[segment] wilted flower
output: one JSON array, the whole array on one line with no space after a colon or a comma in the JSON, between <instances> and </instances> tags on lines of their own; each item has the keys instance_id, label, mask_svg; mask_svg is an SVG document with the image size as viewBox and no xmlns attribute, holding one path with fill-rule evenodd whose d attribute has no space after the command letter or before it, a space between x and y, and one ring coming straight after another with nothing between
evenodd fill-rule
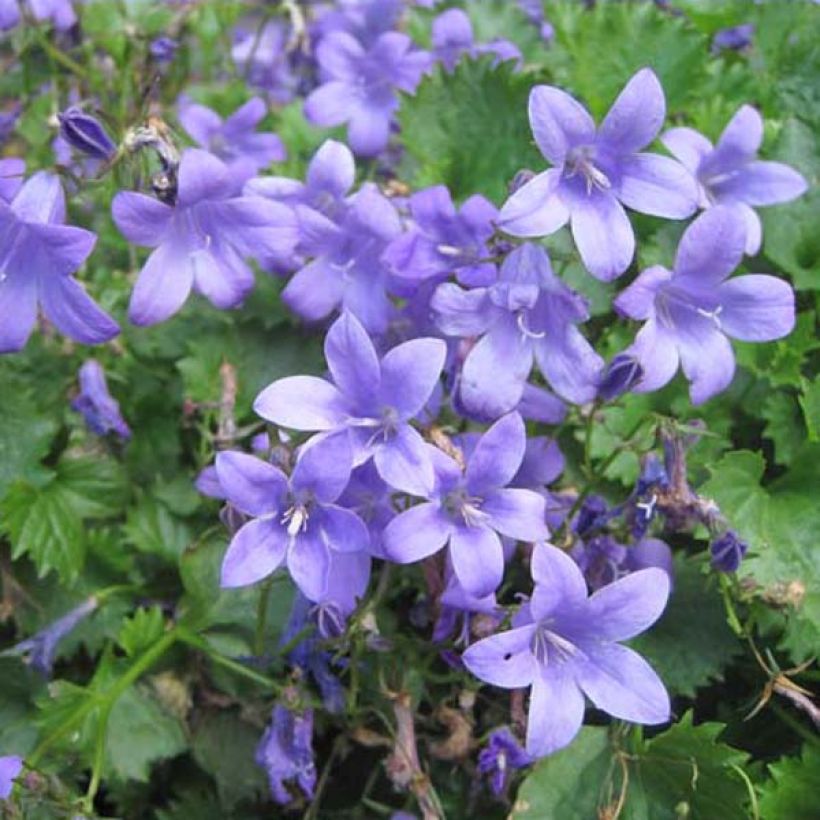
<instances>
[{"instance_id":1,"label":"wilted flower","mask_svg":"<svg viewBox=\"0 0 820 820\"><path fill-rule=\"evenodd\" d=\"M618 643L645 631L663 613L669 594L669 577L660 569L645 569L606 586L587 599L587 585L578 567L570 557L553 546L541 544L533 552L531 568L536 585L531 599L514 621L514 629L488 637L472 645L462 656L465 665L479 680L505 688L531 687L526 749L533 757L545 756L569 744L582 726L585 693L598 708L618 718L641 724L659 724L669 720L670 705L667 693L656 673L636 652Z\"/></svg>"},{"instance_id":2,"label":"wilted flower","mask_svg":"<svg viewBox=\"0 0 820 820\"><path fill-rule=\"evenodd\" d=\"M7 800L11 795L15 781L23 769L23 758L14 755L8 756L0 756L0 800Z\"/></svg>"},{"instance_id":3,"label":"wilted flower","mask_svg":"<svg viewBox=\"0 0 820 820\"><path fill-rule=\"evenodd\" d=\"M644 376L634 389L638 393L657 390L672 379L680 364L690 383L690 399L696 406L725 389L731 383L735 368L735 359L728 336L743 341L767 341L788 335L794 326L795 316L794 292L788 283L769 275L751 274L728 279L743 257L747 234L745 224L735 208L720 206L706 211L688 227L680 240L673 271L659 266L648 268L616 298L614 305L619 313L646 322L627 353L639 360Z\"/></svg>"},{"instance_id":4,"label":"wilted flower","mask_svg":"<svg viewBox=\"0 0 820 820\"><path fill-rule=\"evenodd\" d=\"M106 161L111 160L117 152L117 147L99 120L76 106L72 106L57 115L60 126L60 135L69 145L86 156L96 159Z\"/></svg>"},{"instance_id":5,"label":"wilted flower","mask_svg":"<svg viewBox=\"0 0 820 820\"><path fill-rule=\"evenodd\" d=\"M551 86L536 86L530 94L529 119L538 148L554 167L539 174L509 198L500 212L499 226L514 236L540 236L552 234L568 222L585 267L597 278L609 281L624 273L634 256L635 236L624 205L641 213L680 220L693 213L697 205L697 189L685 168L670 158L640 151L655 138L665 119L664 92L655 74L648 67L637 72L626 85L598 129L586 109L566 92Z\"/></svg>"},{"instance_id":6,"label":"wilted flower","mask_svg":"<svg viewBox=\"0 0 820 820\"><path fill-rule=\"evenodd\" d=\"M95 359L88 359L79 370L80 393L71 403L71 408L82 414L89 429L96 434L102 436L112 431L123 439L129 439L132 433L121 414L118 402L110 395L102 367Z\"/></svg>"},{"instance_id":7,"label":"wilted flower","mask_svg":"<svg viewBox=\"0 0 820 820\"><path fill-rule=\"evenodd\" d=\"M277 803L284 805L292 801L293 796L286 787L286 781L294 781L307 799L312 798L316 782L316 771L313 756L312 740L313 726L313 709L292 710L278 703L274 708L271 723L265 732L256 751L256 761L267 773L272 794Z\"/></svg>"}]
</instances>

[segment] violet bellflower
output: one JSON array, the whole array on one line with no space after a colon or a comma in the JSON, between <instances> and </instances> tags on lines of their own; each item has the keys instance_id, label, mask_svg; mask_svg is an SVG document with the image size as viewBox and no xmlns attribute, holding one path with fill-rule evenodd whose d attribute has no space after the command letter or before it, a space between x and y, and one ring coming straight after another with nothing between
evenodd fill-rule
<instances>
[{"instance_id":1,"label":"violet bellflower","mask_svg":"<svg viewBox=\"0 0 820 820\"><path fill-rule=\"evenodd\" d=\"M368 545L368 530L356 514L335 504L347 484L352 466L352 456L347 436L339 435L303 449L290 478L268 462L240 452L224 451L217 455L216 468L219 480L231 504L244 514L253 517L233 537L223 561L221 579L222 587L239 587L252 584L268 576L285 562L292 578L304 595L313 602L321 601L327 593L332 562L331 551L342 553L366 550ZM369 563L362 569L369 574Z\"/></svg>"},{"instance_id":2,"label":"violet bellflower","mask_svg":"<svg viewBox=\"0 0 820 820\"><path fill-rule=\"evenodd\" d=\"M380 258L388 242L400 233L400 222L394 207L379 191L375 185L368 183L352 196L337 222L306 206L297 205L295 209L300 231L299 253L312 258L293 277L282 292L282 299L287 306L305 320L314 322L327 318L336 310L351 312L370 333L383 334L396 311L388 295L390 276L387 267Z\"/></svg>"},{"instance_id":3,"label":"violet bellflower","mask_svg":"<svg viewBox=\"0 0 820 820\"><path fill-rule=\"evenodd\" d=\"M64 335L84 344L99 344L116 336L120 328L91 298L72 275L88 257L96 241L96 234L81 228L65 225L65 200L59 177L47 172L38 172L26 181L10 204L0 201L0 353L16 351L24 347L36 322L38 303L44 314Z\"/></svg>"},{"instance_id":4,"label":"violet bellflower","mask_svg":"<svg viewBox=\"0 0 820 820\"><path fill-rule=\"evenodd\" d=\"M11 796L14 786L14 782L19 776L23 769L23 760L20 756L14 755L8 755L4 756L0 756L0 800L7 800Z\"/></svg>"},{"instance_id":5,"label":"violet bellflower","mask_svg":"<svg viewBox=\"0 0 820 820\"><path fill-rule=\"evenodd\" d=\"M434 474L428 446L410 423L423 409L437 385L446 356L446 344L440 339L420 338L397 345L380 358L362 325L352 314L344 313L331 327L325 339L325 355L333 382L311 376L293 376L278 380L263 390L254 403L254 410L266 420L286 428L302 431L317 431L327 434L346 431L352 446L354 465L364 464L372 458L380 477L397 490L423 495L433 486Z\"/></svg>"},{"instance_id":6,"label":"violet bellflower","mask_svg":"<svg viewBox=\"0 0 820 820\"><path fill-rule=\"evenodd\" d=\"M697 208L697 188L684 167L671 158L641 151L657 136L665 117L665 99L659 80L651 69L643 68L630 79L597 129L588 111L568 93L551 86L535 86L529 97L529 117L532 131L541 153L554 167L535 176L512 195L502 208L498 225L509 234L525 237L550 235L569 222L576 245L587 271L605 282L622 275L634 257L635 235L623 205L639 212L671 219L684 219Z\"/></svg>"},{"instance_id":7,"label":"violet bellflower","mask_svg":"<svg viewBox=\"0 0 820 820\"><path fill-rule=\"evenodd\" d=\"M71 0L25 0L25 4L36 22L51 22L57 31L68 31L78 20ZM1 0L0 5L0 29L6 29L14 27L19 21L20 17L19 12L20 0Z\"/></svg>"},{"instance_id":8,"label":"violet bellflower","mask_svg":"<svg viewBox=\"0 0 820 820\"><path fill-rule=\"evenodd\" d=\"M384 549L389 558L399 563L415 562L434 554L447 545L454 573L463 589L471 595L479 598L493 593L501 583L504 569L504 552L501 536L531 542L542 540L548 536L545 520L545 502L542 496L530 490L508 487L520 466L525 451L526 433L523 421L516 412L501 418L479 438L463 469L450 457L436 448L431 448L436 474L436 484L424 495L425 501L402 512L387 525L383 534Z\"/></svg>"},{"instance_id":9,"label":"violet bellflower","mask_svg":"<svg viewBox=\"0 0 820 820\"><path fill-rule=\"evenodd\" d=\"M527 242L507 256L502 265L497 282L489 287L464 290L452 282L440 285L431 302L439 328L447 335L481 337L465 358L458 396L467 409L485 417L494 418L516 407L522 397L534 360L553 390L563 398L576 403L584 403L594 398L603 362L575 326L589 317L587 301L568 287L554 274L546 250Z\"/></svg>"},{"instance_id":10,"label":"violet bellflower","mask_svg":"<svg viewBox=\"0 0 820 820\"><path fill-rule=\"evenodd\" d=\"M446 185L438 185L414 193L409 200L409 208L412 219L409 229L392 241L382 256L400 278L418 282L434 277L444 277L453 270L459 283L469 286L491 285L496 277L495 264L484 261L490 254L487 243L495 231L494 224L498 214L497 210L484 196L476 195L468 198L457 212Z\"/></svg>"},{"instance_id":11,"label":"violet bellflower","mask_svg":"<svg viewBox=\"0 0 820 820\"><path fill-rule=\"evenodd\" d=\"M301 710L292 710L278 703L274 708L270 725L266 730L256 750L256 762L266 771L273 799L282 806L292 801L293 796L286 786L286 782L294 782L308 800L313 797L317 776L312 745L313 723L313 710L308 708Z\"/></svg>"},{"instance_id":12,"label":"violet bellflower","mask_svg":"<svg viewBox=\"0 0 820 820\"><path fill-rule=\"evenodd\" d=\"M744 105L734 115L724 130L715 146L703 135L691 128L681 127L668 130L661 137L662 144L687 168L697 181L700 207L708 208L718 204L735 208L746 223L746 253L753 256L760 250L762 238L762 226L754 207L771 205L790 201L802 195L808 188L807 181L795 170L784 163L758 160L757 156L763 137L763 122L759 113L749 105Z\"/></svg>"},{"instance_id":13,"label":"violet bellflower","mask_svg":"<svg viewBox=\"0 0 820 820\"><path fill-rule=\"evenodd\" d=\"M412 41L407 35L392 31L381 34L367 49L353 36L345 32L335 31L323 37L317 48L317 59L327 81L308 96L304 105L305 116L314 125L335 126L347 123L348 142L355 153L365 156L375 156L387 147L393 115L399 105L397 90L413 94L425 70L431 66L431 55L412 48Z\"/></svg>"},{"instance_id":14,"label":"violet bellflower","mask_svg":"<svg viewBox=\"0 0 820 820\"><path fill-rule=\"evenodd\" d=\"M256 129L268 110L260 97L254 97L240 107L225 119L208 107L188 101L181 101L179 113L180 122L197 144L225 162L237 183L238 187L257 172L274 162L286 160L287 152L280 138L274 133L257 133Z\"/></svg>"},{"instance_id":15,"label":"violet bellflower","mask_svg":"<svg viewBox=\"0 0 820 820\"><path fill-rule=\"evenodd\" d=\"M504 688L531 687L526 743L526 751L534 757L542 757L569 745L580 729L584 718L584 694L601 710L615 717L637 723L653 725L668 721L670 713L669 696L657 675L641 656L618 642L635 637L654 623L663 612L669 595L669 577L660 569L644 569L608 585L587 598L587 586L579 568L569 556L549 544L540 544L533 551L531 567L535 586L532 598L513 621L515 628L483 639L469 647L461 658L468 670L480 680Z\"/></svg>"},{"instance_id":16,"label":"violet bellflower","mask_svg":"<svg viewBox=\"0 0 820 820\"><path fill-rule=\"evenodd\" d=\"M119 192L112 203L112 214L119 230L132 243L154 249L140 272L129 306L129 318L135 325L151 325L169 318L180 309L193 289L207 297L216 307L224 309L237 306L253 288L254 274L245 261L246 257L284 254L295 247L297 232L295 218L289 207L255 197L233 197L235 183L229 170L217 157L198 149L188 149L183 154L179 168L177 200L174 207L137 192Z\"/></svg>"},{"instance_id":17,"label":"violet bellflower","mask_svg":"<svg viewBox=\"0 0 820 820\"><path fill-rule=\"evenodd\" d=\"M475 44L472 24L469 17L462 9L452 8L444 11L433 20L431 34L434 56L444 67L446 71L452 72L463 56L475 57L485 53L496 54L496 63L512 60L521 61L521 52L512 42L500 40L485 44Z\"/></svg>"},{"instance_id":18,"label":"violet bellflower","mask_svg":"<svg viewBox=\"0 0 820 820\"><path fill-rule=\"evenodd\" d=\"M262 21L256 21L256 25L239 27L235 33L235 40L230 54L237 68L250 84L266 91L277 104L283 105L293 100L298 88L299 82L291 64L289 48L290 29L280 20L275 18Z\"/></svg>"},{"instance_id":19,"label":"violet bellflower","mask_svg":"<svg viewBox=\"0 0 820 820\"><path fill-rule=\"evenodd\" d=\"M336 0L333 7L319 17L311 30L311 35L317 40L334 31L339 31L351 34L364 46L369 46L382 34L398 27L403 10L403 0Z\"/></svg>"},{"instance_id":20,"label":"violet bellflower","mask_svg":"<svg viewBox=\"0 0 820 820\"><path fill-rule=\"evenodd\" d=\"M520 744L507 726L491 731L486 747L480 751L478 758L478 771L489 778L491 790L498 797L502 796L509 785L513 770L525 768L535 761Z\"/></svg>"},{"instance_id":21,"label":"violet bellflower","mask_svg":"<svg viewBox=\"0 0 820 820\"><path fill-rule=\"evenodd\" d=\"M735 361L729 337L745 341L766 341L781 338L792 331L795 320L794 294L788 283L769 275L753 274L727 279L743 258L747 234L745 223L734 207L717 206L706 211L686 229L678 246L673 272L657 265L647 269L615 299L614 306L619 313L645 322L627 353L639 360L644 376L634 390L639 393L657 390L671 380L680 364L690 384L690 396L693 404L700 404L728 387L734 375Z\"/></svg>"},{"instance_id":22,"label":"violet bellflower","mask_svg":"<svg viewBox=\"0 0 820 820\"><path fill-rule=\"evenodd\" d=\"M23 180L25 172L25 160L14 157L0 158L0 200L6 203L10 203L23 185Z\"/></svg>"},{"instance_id":23,"label":"violet bellflower","mask_svg":"<svg viewBox=\"0 0 820 820\"><path fill-rule=\"evenodd\" d=\"M79 373L80 393L71 402L72 409L82 414L89 429L97 435L103 436L109 433L114 433L125 441L131 437L131 431L121 414L119 404L111 395L108 389L104 372L98 361L89 358L81 367Z\"/></svg>"}]
</instances>

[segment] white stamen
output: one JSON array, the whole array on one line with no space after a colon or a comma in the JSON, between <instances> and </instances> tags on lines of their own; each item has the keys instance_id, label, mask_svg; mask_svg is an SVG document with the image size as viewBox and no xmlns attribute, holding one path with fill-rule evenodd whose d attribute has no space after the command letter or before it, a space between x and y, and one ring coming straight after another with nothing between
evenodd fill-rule
<instances>
[{"instance_id":1,"label":"white stamen","mask_svg":"<svg viewBox=\"0 0 820 820\"><path fill-rule=\"evenodd\" d=\"M524 311L517 313L517 324L521 333L529 338L538 339L544 338L546 334L544 330L539 332L531 330L526 324L526 319Z\"/></svg>"},{"instance_id":2,"label":"white stamen","mask_svg":"<svg viewBox=\"0 0 820 820\"><path fill-rule=\"evenodd\" d=\"M455 257L460 255L464 252L462 249L455 246L445 244L441 244L437 246L437 251L441 254L446 256Z\"/></svg>"},{"instance_id":3,"label":"white stamen","mask_svg":"<svg viewBox=\"0 0 820 820\"><path fill-rule=\"evenodd\" d=\"M281 522L287 524L287 533L292 538L296 537L300 531L304 531L307 527L308 515L306 508L300 505L289 508L282 517Z\"/></svg>"},{"instance_id":4,"label":"white stamen","mask_svg":"<svg viewBox=\"0 0 820 820\"><path fill-rule=\"evenodd\" d=\"M722 310L723 305L719 305L712 311L708 311L702 308L697 308L696 312L703 317L711 320L718 329L722 329L721 321L719 317Z\"/></svg>"},{"instance_id":5,"label":"white stamen","mask_svg":"<svg viewBox=\"0 0 820 820\"><path fill-rule=\"evenodd\" d=\"M654 513L654 510L658 500L657 495L653 493L648 502L640 502L636 504L636 508L641 510L644 512L646 520L650 519Z\"/></svg>"}]
</instances>

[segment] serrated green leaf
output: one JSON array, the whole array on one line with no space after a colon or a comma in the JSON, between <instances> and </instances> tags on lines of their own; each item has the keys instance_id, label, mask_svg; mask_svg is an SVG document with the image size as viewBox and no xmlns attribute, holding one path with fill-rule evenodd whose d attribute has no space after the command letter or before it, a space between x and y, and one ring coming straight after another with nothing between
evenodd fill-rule
<instances>
[{"instance_id":1,"label":"serrated green leaf","mask_svg":"<svg viewBox=\"0 0 820 820\"><path fill-rule=\"evenodd\" d=\"M788 393L780 391L770 393L760 411L761 417L765 419L767 423L764 429L764 436L774 442L775 461L780 464L789 464L800 448L805 438L805 433L798 401Z\"/></svg>"},{"instance_id":2,"label":"serrated green leaf","mask_svg":"<svg viewBox=\"0 0 820 820\"><path fill-rule=\"evenodd\" d=\"M127 519L123 529L128 541L141 552L161 557L170 562L175 563L192 539L191 531L187 524L168 510L166 506L147 494L136 505L128 510Z\"/></svg>"},{"instance_id":3,"label":"serrated green leaf","mask_svg":"<svg viewBox=\"0 0 820 820\"><path fill-rule=\"evenodd\" d=\"M816 378L811 381L804 379L802 385L802 390L799 400L800 406L803 412L806 426L809 434L809 441L816 443L820 441L820 378Z\"/></svg>"},{"instance_id":4,"label":"serrated green leaf","mask_svg":"<svg viewBox=\"0 0 820 820\"><path fill-rule=\"evenodd\" d=\"M159 640L163 634L165 625L164 618L161 610L157 605L149 609L140 608L130 617L124 620L118 638L119 643L128 656L134 657L147 649Z\"/></svg>"},{"instance_id":5,"label":"serrated green leaf","mask_svg":"<svg viewBox=\"0 0 820 820\"><path fill-rule=\"evenodd\" d=\"M817 812L817 796L820 792L820 750L816 745L806 744L800 759L786 757L769 766L770 779L763 784L759 807L761 817L776 820L801 820L815 817Z\"/></svg>"},{"instance_id":6,"label":"serrated green leaf","mask_svg":"<svg viewBox=\"0 0 820 820\"><path fill-rule=\"evenodd\" d=\"M723 670L744 650L727 624L724 607L715 584L710 584L702 572L702 562L677 556L675 563L674 585L668 606L661 619L647 632L632 641L630 645L650 662L671 694L695 697L697 688L722 678Z\"/></svg>"}]
</instances>

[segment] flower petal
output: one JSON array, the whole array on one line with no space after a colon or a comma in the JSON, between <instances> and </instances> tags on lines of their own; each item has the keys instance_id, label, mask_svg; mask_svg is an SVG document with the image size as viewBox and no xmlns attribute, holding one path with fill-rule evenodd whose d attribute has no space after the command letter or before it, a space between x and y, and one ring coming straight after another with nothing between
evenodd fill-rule
<instances>
[{"instance_id":1,"label":"flower petal","mask_svg":"<svg viewBox=\"0 0 820 820\"><path fill-rule=\"evenodd\" d=\"M492 685L510 689L525 687L530 685L537 674L537 665L530 649L530 645L535 629L534 624L495 634L476 642L463 653L462 660L467 669L477 678Z\"/></svg>"},{"instance_id":2,"label":"flower petal","mask_svg":"<svg viewBox=\"0 0 820 820\"><path fill-rule=\"evenodd\" d=\"M489 428L480 438L468 461L465 473L466 483L470 492L477 495L482 495L492 489L503 487L510 483L518 470L523 459L526 445L526 432L523 420L518 413L512 412L502 417Z\"/></svg>"},{"instance_id":3,"label":"flower petal","mask_svg":"<svg viewBox=\"0 0 820 820\"><path fill-rule=\"evenodd\" d=\"M601 588L589 598L584 613L585 620L594 632L595 638L607 641L620 641L627 640L645 631L660 617L666 606L670 591L669 575L660 568L648 568L630 574Z\"/></svg>"},{"instance_id":4,"label":"flower petal","mask_svg":"<svg viewBox=\"0 0 820 820\"><path fill-rule=\"evenodd\" d=\"M455 574L462 587L470 594L478 598L491 594L499 587L503 578L504 564L504 551L498 535L486 526L461 526L454 529L450 538L449 553Z\"/></svg>"},{"instance_id":5,"label":"flower petal","mask_svg":"<svg viewBox=\"0 0 820 820\"><path fill-rule=\"evenodd\" d=\"M335 501L341 495L348 483L353 466L353 454L350 439L346 430L330 435L315 437L310 440L300 449L298 458L291 475L291 486L294 492L316 498L320 503L327 504Z\"/></svg>"},{"instance_id":6,"label":"flower petal","mask_svg":"<svg viewBox=\"0 0 820 820\"><path fill-rule=\"evenodd\" d=\"M545 499L538 493L527 489L515 488L503 488L484 497L481 509L489 518L488 524L504 536L527 542L537 542L546 539L549 534L545 521L546 509Z\"/></svg>"},{"instance_id":7,"label":"flower petal","mask_svg":"<svg viewBox=\"0 0 820 820\"><path fill-rule=\"evenodd\" d=\"M23 349L34 327L37 316L37 278L30 275L30 271L16 270L7 273L0 281L0 353L14 352Z\"/></svg>"},{"instance_id":8,"label":"flower petal","mask_svg":"<svg viewBox=\"0 0 820 820\"><path fill-rule=\"evenodd\" d=\"M576 100L564 91L552 86L539 85L531 89L528 106L529 120L537 144L543 155L555 166L562 165L568 151L574 146L593 142L595 134L595 125L588 111Z\"/></svg>"},{"instance_id":9,"label":"flower petal","mask_svg":"<svg viewBox=\"0 0 820 820\"><path fill-rule=\"evenodd\" d=\"M364 156L375 156L385 149L388 145L392 112L395 105L383 106L364 103L357 106L352 113L348 126L348 140L353 151L357 154Z\"/></svg>"},{"instance_id":10,"label":"flower petal","mask_svg":"<svg viewBox=\"0 0 820 820\"><path fill-rule=\"evenodd\" d=\"M323 600L327 592L331 561L329 550L319 537L311 534L309 530L291 540L287 552L287 564L291 577L305 597L314 602L319 602Z\"/></svg>"},{"instance_id":11,"label":"flower petal","mask_svg":"<svg viewBox=\"0 0 820 820\"><path fill-rule=\"evenodd\" d=\"M679 365L679 357L674 334L658 323L656 319L652 317L638 333L632 346L625 352L634 355L640 363L643 373L642 379L637 386L632 389L636 392L652 392L664 386L674 377Z\"/></svg>"},{"instance_id":12,"label":"flower petal","mask_svg":"<svg viewBox=\"0 0 820 820\"><path fill-rule=\"evenodd\" d=\"M299 270L290 280L281 294L282 301L299 316L310 322L320 321L330 315L341 303L344 290L344 285L341 272L323 257L314 260Z\"/></svg>"},{"instance_id":13,"label":"flower petal","mask_svg":"<svg viewBox=\"0 0 820 820\"><path fill-rule=\"evenodd\" d=\"M254 583L268 576L280 566L285 556L288 540L286 531L277 521L268 519L257 519L247 523L236 533L229 546L223 561L221 573L221 587L228 588L246 586Z\"/></svg>"},{"instance_id":14,"label":"flower petal","mask_svg":"<svg viewBox=\"0 0 820 820\"><path fill-rule=\"evenodd\" d=\"M394 489L427 498L434 484L434 473L427 445L417 431L408 424L401 424L391 437L377 448L373 458L380 477Z\"/></svg>"},{"instance_id":15,"label":"flower petal","mask_svg":"<svg viewBox=\"0 0 820 820\"><path fill-rule=\"evenodd\" d=\"M684 219L696 211L699 197L698 184L690 172L682 165L673 159L649 153L639 153L622 160L620 167L622 172L618 186L618 198L628 207L638 212L670 219Z\"/></svg>"},{"instance_id":16,"label":"flower petal","mask_svg":"<svg viewBox=\"0 0 820 820\"><path fill-rule=\"evenodd\" d=\"M665 118L666 107L663 89L655 73L649 68L643 68L631 77L615 101L598 129L598 142L618 154L628 154L639 150L649 144L659 132Z\"/></svg>"},{"instance_id":17,"label":"flower petal","mask_svg":"<svg viewBox=\"0 0 820 820\"><path fill-rule=\"evenodd\" d=\"M499 227L510 235L523 237L544 236L554 233L566 223L571 215L559 195L559 186L561 179L561 169L551 169L537 175L512 194L502 207L497 220Z\"/></svg>"},{"instance_id":18,"label":"flower petal","mask_svg":"<svg viewBox=\"0 0 820 820\"><path fill-rule=\"evenodd\" d=\"M229 174L227 166L217 157L206 151L190 147L183 152L178 173L178 207L191 205L204 200L224 198L232 192L234 183Z\"/></svg>"},{"instance_id":19,"label":"flower petal","mask_svg":"<svg viewBox=\"0 0 820 820\"><path fill-rule=\"evenodd\" d=\"M344 196L352 187L355 177L355 163L353 155L349 148L343 143L333 140L326 140L320 147L309 163L307 171L307 182L311 189L326 192L338 197Z\"/></svg>"},{"instance_id":20,"label":"flower petal","mask_svg":"<svg viewBox=\"0 0 820 820\"><path fill-rule=\"evenodd\" d=\"M677 342L682 368L690 384L690 398L693 404L698 405L727 388L733 379L735 368L735 357L730 343L726 337L710 320L704 318L700 321L693 321L684 328L678 327Z\"/></svg>"},{"instance_id":21,"label":"flower petal","mask_svg":"<svg viewBox=\"0 0 820 820\"><path fill-rule=\"evenodd\" d=\"M668 695L661 680L645 660L631 649L617 644L597 644L590 648L588 661L576 664L576 678L582 689L598 708L615 717L637 723L652 725L667 722L670 718L670 704Z\"/></svg>"},{"instance_id":22,"label":"flower petal","mask_svg":"<svg viewBox=\"0 0 820 820\"><path fill-rule=\"evenodd\" d=\"M297 430L314 431L330 430L342 425L348 416L342 393L333 385L325 380L310 376L294 376L278 380L267 387L258 395L254 403L254 411L263 418L275 424Z\"/></svg>"},{"instance_id":23,"label":"flower petal","mask_svg":"<svg viewBox=\"0 0 820 820\"><path fill-rule=\"evenodd\" d=\"M808 188L807 180L798 172L784 163L768 161L755 161L749 163L725 180L713 185L713 190L718 197L741 201L754 206L766 206L793 200L805 193Z\"/></svg>"},{"instance_id":24,"label":"flower petal","mask_svg":"<svg viewBox=\"0 0 820 820\"><path fill-rule=\"evenodd\" d=\"M539 670L533 681L528 714L526 745L527 752L534 757L542 757L567 746L576 736L582 725L585 707L584 698L577 684L566 669L560 666L549 670Z\"/></svg>"},{"instance_id":25,"label":"flower petal","mask_svg":"<svg viewBox=\"0 0 820 820\"><path fill-rule=\"evenodd\" d=\"M621 275L631 263L635 249L635 239L631 224L622 206L613 195L607 192L593 191L589 196L576 199L573 203L571 215L571 228L574 240L587 270L594 276L604 281L610 281Z\"/></svg>"},{"instance_id":26,"label":"flower petal","mask_svg":"<svg viewBox=\"0 0 820 820\"><path fill-rule=\"evenodd\" d=\"M714 150L702 160L699 169L700 179L726 174L739 168L754 158L761 144L763 135L763 122L759 113L749 105L743 105L734 115L719 138Z\"/></svg>"},{"instance_id":27,"label":"flower petal","mask_svg":"<svg viewBox=\"0 0 820 820\"><path fill-rule=\"evenodd\" d=\"M193 269L189 262L187 249L178 241L165 241L151 253L140 272L132 293L129 308L129 319L134 325L145 326L164 321L179 311L189 295L193 284Z\"/></svg>"},{"instance_id":28,"label":"flower petal","mask_svg":"<svg viewBox=\"0 0 820 820\"><path fill-rule=\"evenodd\" d=\"M396 516L387 526L383 533L383 542L384 550L389 559L402 564L418 561L439 551L449 538L453 529L451 521L442 511L437 503L426 502L412 507Z\"/></svg>"},{"instance_id":29,"label":"flower petal","mask_svg":"<svg viewBox=\"0 0 820 820\"><path fill-rule=\"evenodd\" d=\"M321 39L316 49L316 57L322 69L336 79L355 81L360 76L360 64L365 53L359 42L353 35L343 31L331 31Z\"/></svg>"},{"instance_id":30,"label":"flower petal","mask_svg":"<svg viewBox=\"0 0 820 820\"><path fill-rule=\"evenodd\" d=\"M597 391L597 386L604 363L602 359L574 324L566 323L562 327L556 324L544 339L535 340L534 347L535 355L539 368L553 390L563 399L578 404L582 404L593 400Z\"/></svg>"},{"instance_id":31,"label":"flower petal","mask_svg":"<svg viewBox=\"0 0 820 820\"><path fill-rule=\"evenodd\" d=\"M654 315L655 305L655 299L659 289L672 278L672 273L661 266L653 266L641 272L634 282L618 295L613 303L617 312L633 319L642 320L647 319Z\"/></svg>"},{"instance_id":32,"label":"flower petal","mask_svg":"<svg viewBox=\"0 0 820 820\"><path fill-rule=\"evenodd\" d=\"M533 617L537 620L546 618L558 609L578 607L587 600L587 586L583 575L574 560L564 552L551 544L543 543L535 545L531 560L531 573L536 584L530 604Z\"/></svg>"},{"instance_id":33,"label":"flower petal","mask_svg":"<svg viewBox=\"0 0 820 820\"><path fill-rule=\"evenodd\" d=\"M716 284L726 278L740 263L744 254L746 239L746 229L744 220L733 207L717 206L707 210L691 223L682 236L677 251L674 268L676 276L688 276L704 284Z\"/></svg>"},{"instance_id":34,"label":"flower petal","mask_svg":"<svg viewBox=\"0 0 820 820\"><path fill-rule=\"evenodd\" d=\"M434 320L438 328L447 335L460 337L475 336L485 332L492 321L494 312L486 288L475 288L467 291L454 283L443 283L436 288L430 303Z\"/></svg>"},{"instance_id":35,"label":"flower petal","mask_svg":"<svg viewBox=\"0 0 820 820\"><path fill-rule=\"evenodd\" d=\"M341 390L354 406L373 408L378 402L379 390L381 379L379 359L371 339L356 317L346 311L336 320L327 333L324 347L325 357L335 384Z\"/></svg>"},{"instance_id":36,"label":"flower petal","mask_svg":"<svg viewBox=\"0 0 820 820\"><path fill-rule=\"evenodd\" d=\"M330 549L339 552L356 552L368 549L370 544L369 531L358 515L352 511L332 504L323 506L319 515L318 526L319 537Z\"/></svg>"},{"instance_id":37,"label":"flower petal","mask_svg":"<svg viewBox=\"0 0 820 820\"><path fill-rule=\"evenodd\" d=\"M713 148L711 142L699 132L691 128L685 127L671 128L664 132L660 139L663 144L684 166L690 173L696 174L701 161Z\"/></svg>"},{"instance_id":38,"label":"flower petal","mask_svg":"<svg viewBox=\"0 0 820 820\"><path fill-rule=\"evenodd\" d=\"M88 294L80 283L70 276L53 277L47 282L40 281L40 301L44 314L62 333L76 341L86 344L99 344L112 338L119 333L119 326Z\"/></svg>"},{"instance_id":39,"label":"flower petal","mask_svg":"<svg viewBox=\"0 0 820 820\"><path fill-rule=\"evenodd\" d=\"M759 274L751 274L730 279L719 286L719 301L722 308L719 318L722 331L734 338L744 341L768 341L786 336L793 330L795 323L795 295L789 283L776 277Z\"/></svg>"},{"instance_id":40,"label":"flower petal","mask_svg":"<svg viewBox=\"0 0 820 820\"><path fill-rule=\"evenodd\" d=\"M161 243L173 217L174 209L156 199L137 192L121 191L114 198L112 205L112 216L118 229L129 242L146 247L155 247Z\"/></svg>"},{"instance_id":41,"label":"flower petal","mask_svg":"<svg viewBox=\"0 0 820 820\"><path fill-rule=\"evenodd\" d=\"M381 364L381 391L382 403L394 406L399 412L402 419L408 419L417 415L428 401L439 380L447 352L446 344L442 339L420 338L393 347L383 358Z\"/></svg>"},{"instance_id":42,"label":"flower petal","mask_svg":"<svg viewBox=\"0 0 820 820\"><path fill-rule=\"evenodd\" d=\"M243 513L254 516L281 512L284 505L284 498L288 488L288 481L282 471L265 461L254 456L236 451L224 451L216 455L215 466L219 483L228 500Z\"/></svg>"},{"instance_id":43,"label":"flower petal","mask_svg":"<svg viewBox=\"0 0 820 820\"><path fill-rule=\"evenodd\" d=\"M322 84L309 94L305 100L303 109L305 118L313 125L328 127L340 125L348 121L358 103L359 97L352 86L343 81L335 80Z\"/></svg>"}]
</instances>

